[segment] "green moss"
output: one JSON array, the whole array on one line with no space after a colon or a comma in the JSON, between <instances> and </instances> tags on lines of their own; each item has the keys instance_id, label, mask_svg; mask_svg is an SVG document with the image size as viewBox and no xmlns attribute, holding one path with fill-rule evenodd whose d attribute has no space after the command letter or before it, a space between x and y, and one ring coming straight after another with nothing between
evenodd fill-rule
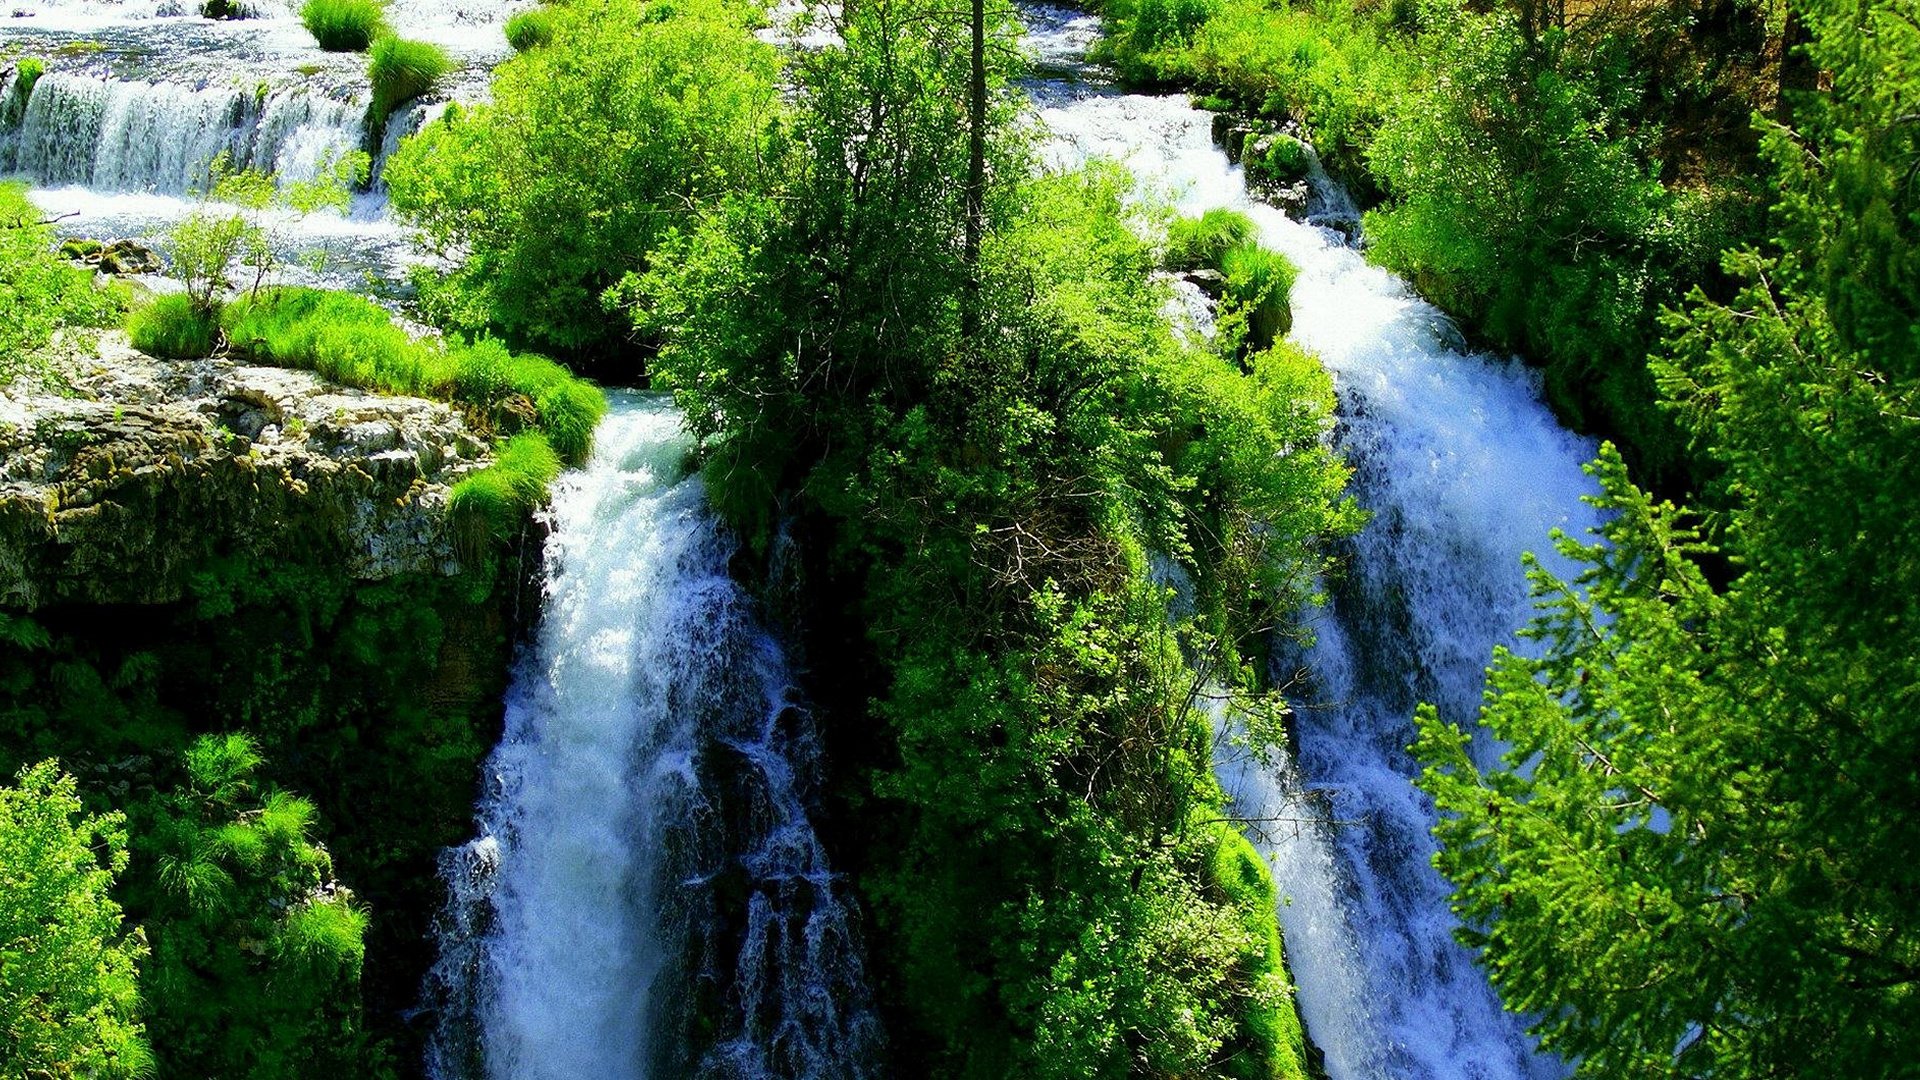
<instances>
[{"instance_id":1,"label":"green moss","mask_svg":"<svg viewBox=\"0 0 1920 1080\"><path fill-rule=\"evenodd\" d=\"M133 347L152 356L173 359L195 359L212 355L218 342L219 326L215 317L197 308L185 293L158 296L150 303L133 311L128 318L127 331Z\"/></svg>"},{"instance_id":2,"label":"green moss","mask_svg":"<svg viewBox=\"0 0 1920 1080\"><path fill-rule=\"evenodd\" d=\"M545 8L534 8L515 15L506 22L505 33L510 45L517 51L526 51L549 43L553 36L553 13Z\"/></svg>"},{"instance_id":3,"label":"green moss","mask_svg":"<svg viewBox=\"0 0 1920 1080\"><path fill-rule=\"evenodd\" d=\"M365 52L385 28L384 5L378 0L307 0L301 10L301 20L323 50L341 52Z\"/></svg>"},{"instance_id":4,"label":"green moss","mask_svg":"<svg viewBox=\"0 0 1920 1080\"><path fill-rule=\"evenodd\" d=\"M1246 986L1258 989L1242 998L1245 1004L1240 1019L1242 1051L1228 1059L1227 1074L1247 1080L1267 1080L1274 1077L1302 1078L1308 1075L1305 1035L1291 1000L1291 984L1286 971L1276 907L1276 891L1269 869L1251 843L1231 824L1215 824L1217 842L1205 872L1208 884L1235 913L1248 944L1239 957L1240 977Z\"/></svg>"}]
</instances>

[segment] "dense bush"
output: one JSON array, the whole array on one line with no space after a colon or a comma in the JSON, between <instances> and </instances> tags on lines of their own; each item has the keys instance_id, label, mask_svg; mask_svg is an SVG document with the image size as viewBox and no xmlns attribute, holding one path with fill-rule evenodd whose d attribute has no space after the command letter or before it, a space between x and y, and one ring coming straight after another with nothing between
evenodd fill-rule
<instances>
[{"instance_id":1,"label":"dense bush","mask_svg":"<svg viewBox=\"0 0 1920 1080\"><path fill-rule=\"evenodd\" d=\"M745 31L757 12L730 0L586 0L548 9L553 45L521 54L498 69L490 105L451 111L396 153L384 172L397 213L464 260L451 274L422 280L422 302L438 323L471 333L494 332L514 345L554 352L566 359L610 356L627 351L630 330L602 307L602 294L630 271L644 270L658 241L708 199L758 172L767 123L777 109L778 53Z\"/></svg>"},{"instance_id":2,"label":"dense bush","mask_svg":"<svg viewBox=\"0 0 1920 1080\"><path fill-rule=\"evenodd\" d=\"M186 293L170 293L158 297L131 312L126 323L129 339L134 348L154 356L172 359L196 359L211 355L217 347L220 330L218 319L199 308Z\"/></svg>"},{"instance_id":3,"label":"dense bush","mask_svg":"<svg viewBox=\"0 0 1920 1080\"><path fill-rule=\"evenodd\" d=\"M0 615L0 771L55 755L77 764L80 796L92 812L122 807L132 859L114 894L153 949L140 974L141 1009L163 1075L284 1077L383 1076L411 1055L401 1014L414 1005L431 951L429 921L444 895L434 876L434 854L468 834L474 775L495 730L510 652L502 602L477 600L472 582L433 574L372 583L352 581L338 566L318 565L296 546L267 561L217 561L197 568L183 602L141 607L138 619L101 619L97 607L43 613L45 628L22 616ZM243 778L231 767L252 757L225 737L242 726L256 736L260 762ZM64 982L75 998L92 991L92 983ZM0 857L10 872L25 861Z\"/></svg>"},{"instance_id":4,"label":"dense bush","mask_svg":"<svg viewBox=\"0 0 1920 1080\"><path fill-rule=\"evenodd\" d=\"M553 38L554 13L543 6L516 13L505 23L505 33L511 47L517 51L523 52L549 43Z\"/></svg>"},{"instance_id":5,"label":"dense bush","mask_svg":"<svg viewBox=\"0 0 1920 1080\"><path fill-rule=\"evenodd\" d=\"M330 856L311 839L316 811L312 803L259 784L261 758L252 739L239 734L200 738L186 748L179 785L136 809L135 848L142 864L129 889L129 911L146 926L152 948L149 1026L160 1063L168 1074L254 1078L323 1077L352 1068L358 1054L359 989L367 915L334 880Z\"/></svg>"},{"instance_id":6,"label":"dense bush","mask_svg":"<svg viewBox=\"0 0 1920 1080\"><path fill-rule=\"evenodd\" d=\"M364 52L385 31L385 12L382 0L306 0L300 12L303 24L323 50L341 52Z\"/></svg>"},{"instance_id":7,"label":"dense bush","mask_svg":"<svg viewBox=\"0 0 1920 1080\"><path fill-rule=\"evenodd\" d=\"M434 91L453 66L453 61L444 50L431 43L404 39L390 35L377 38L369 51L369 75L372 85L371 115L381 125L393 111L406 102Z\"/></svg>"}]
</instances>

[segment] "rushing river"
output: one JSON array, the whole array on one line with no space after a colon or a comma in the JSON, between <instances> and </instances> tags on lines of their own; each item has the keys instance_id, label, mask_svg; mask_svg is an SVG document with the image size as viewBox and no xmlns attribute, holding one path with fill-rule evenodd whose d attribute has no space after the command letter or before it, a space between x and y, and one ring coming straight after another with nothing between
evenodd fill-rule
<instances>
[{"instance_id":1,"label":"rushing river","mask_svg":"<svg viewBox=\"0 0 1920 1080\"><path fill-rule=\"evenodd\" d=\"M1317 353L1332 373L1340 403L1335 439L1355 469L1351 490L1374 518L1351 546L1348 572L1314 622L1317 641L1305 656L1287 659L1312 675L1298 727L1296 759L1271 772L1246 761L1223 762L1221 772L1244 817L1270 820L1256 829L1286 901L1279 910L1304 1018L1334 1080L1515 1080L1561 1076L1565 1066L1535 1051L1520 1019L1504 1012L1469 954L1454 942L1445 884L1431 867L1433 807L1411 784L1414 705L1432 700L1449 719L1471 724L1478 710L1485 664L1532 614L1520 556L1531 550L1562 570L1548 540L1553 527L1582 534L1596 519L1580 497L1595 490L1580 468L1595 449L1556 424L1529 373L1513 362L1464 352L1447 320L1393 275L1369 264L1348 239L1358 219L1343 193L1320 174L1305 223L1249 198L1243 175L1211 141L1211 116L1180 97L1119 94L1075 61L1098 31L1096 19L1060 8L1027 8L1030 33L1047 79L1031 87L1059 165L1103 156L1128 164L1145 190L1189 214L1226 206L1251 215L1265 244L1283 252L1299 267L1291 339Z\"/></svg>"}]
</instances>

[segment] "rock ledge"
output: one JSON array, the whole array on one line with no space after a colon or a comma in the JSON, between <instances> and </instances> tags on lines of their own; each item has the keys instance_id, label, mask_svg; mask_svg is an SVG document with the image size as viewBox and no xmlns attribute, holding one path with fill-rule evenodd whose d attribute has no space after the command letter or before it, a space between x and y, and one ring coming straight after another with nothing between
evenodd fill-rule
<instances>
[{"instance_id":1,"label":"rock ledge","mask_svg":"<svg viewBox=\"0 0 1920 1080\"><path fill-rule=\"evenodd\" d=\"M58 372L71 386L67 395L21 386L0 393L0 606L29 609L64 603L165 603L187 596L192 575L219 558L262 558L336 565L353 578L370 581L417 573L453 574L461 570L445 508L452 483L491 460L488 446L448 404L337 387L309 372L237 365L225 360L164 361L135 352L118 333L104 336L95 356L62 362Z\"/></svg>"}]
</instances>

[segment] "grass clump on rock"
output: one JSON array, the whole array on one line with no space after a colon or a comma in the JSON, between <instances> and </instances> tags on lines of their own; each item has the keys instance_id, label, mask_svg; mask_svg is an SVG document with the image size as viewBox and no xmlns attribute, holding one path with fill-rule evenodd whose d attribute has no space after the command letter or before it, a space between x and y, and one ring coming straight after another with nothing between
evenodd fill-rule
<instances>
[{"instance_id":1,"label":"grass clump on rock","mask_svg":"<svg viewBox=\"0 0 1920 1080\"><path fill-rule=\"evenodd\" d=\"M1227 250L1219 267L1225 278L1225 293L1222 301L1219 327L1224 340L1237 342L1243 355L1268 349L1292 328L1290 293L1298 271L1283 254L1250 244Z\"/></svg>"},{"instance_id":2,"label":"grass clump on rock","mask_svg":"<svg viewBox=\"0 0 1920 1080\"><path fill-rule=\"evenodd\" d=\"M552 12L545 8L536 8L518 13L509 19L505 26L505 33L511 47L519 53L547 44L552 40L554 29Z\"/></svg>"},{"instance_id":3,"label":"grass clump on rock","mask_svg":"<svg viewBox=\"0 0 1920 1080\"><path fill-rule=\"evenodd\" d=\"M1244 213L1223 208L1207 210L1201 217L1177 219L1169 228L1164 263L1168 269L1178 271L1205 269L1221 270L1224 258L1230 250L1250 244L1256 239L1257 229L1252 219Z\"/></svg>"},{"instance_id":4,"label":"grass clump on rock","mask_svg":"<svg viewBox=\"0 0 1920 1080\"><path fill-rule=\"evenodd\" d=\"M430 43L387 36L374 41L370 50L369 73L373 90L373 116L382 123L401 104L432 91L454 65L445 51Z\"/></svg>"},{"instance_id":5,"label":"grass clump on rock","mask_svg":"<svg viewBox=\"0 0 1920 1080\"><path fill-rule=\"evenodd\" d=\"M132 312L127 323L129 339L134 348L154 356L170 359L197 359L210 356L218 345L219 326L215 317L196 306L186 293L174 293L160 296L147 305Z\"/></svg>"},{"instance_id":6,"label":"grass clump on rock","mask_svg":"<svg viewBox=\"0 0 1920 1080\"><path fill-rule=\"evenodd\" d=\"M302 22L323 50L339 52L362 52L367 50L381 34L385 27L384 8L380 0L307 0L301 11Z\"/></svg>"},{"instance_id":7,"label":"grass clump on rock","mask_svg":"<svg viewBox=\"0 0 1920 1080\"><path fill-rule=\"evenodd\" d=\"M536 429L565 464L582 464L590 450L593 432L607 406L599 389L548 358L530 353L513 353L497 341L485 338L470 344L413 339L377 304L351 293L283 286L228 303L222 317L234 353L257 362L311 370L332 381L367 389L440 398L457 403L479 429L501 435Z\"/></svg>"}]
</instances>

